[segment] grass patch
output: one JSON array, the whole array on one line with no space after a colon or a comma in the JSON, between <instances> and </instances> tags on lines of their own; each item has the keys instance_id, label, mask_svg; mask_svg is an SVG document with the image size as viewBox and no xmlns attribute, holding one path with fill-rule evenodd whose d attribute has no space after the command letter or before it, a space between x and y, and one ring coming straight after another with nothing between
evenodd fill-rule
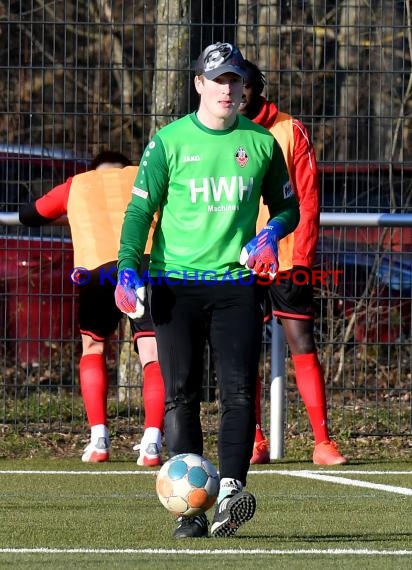
<instances>
[{"instance_id":1,"label":"grass patch","mask_svg":"<svg viewBox=\"0 0 412 570\"><path fill-rule=\"evenodd\" d=\"M177 541L171 537L175 524L173 518L160 504L154 492L156 469L149 473L131 463L113 461L100 465L84 465L77 459L55 459L51 462L37 457L31 460L0 460L0 470L21 470L27 473L1 473L0 512L0 549L46 549L38 552L0 552L0 566L18 568L68 568L178 568L183 570L195 567L206 569L219 567L228 568L323 568L335 565L340 568L409 568L412 558L411 497L373 488L374 483L411 488L412 470L403 462L365 462L356 464L356 470L364 471L363 475L349 473L354 466L345 466L343 470L352 481L360 480L372 486L362 488L287 475L284 470L300 470L308 465L283 461L271 466L254 467L249 475L248 489L256 495L258 506L255 517L230 539L214 539L208 538ZM333 475L337 470L313 469L319 472ZM389 471L380 475L374 474L376 470ZM406 472L391 476L390 471ZM47 474L36 472L43 470L55 472Z\"/></svg>"}]
</instances>

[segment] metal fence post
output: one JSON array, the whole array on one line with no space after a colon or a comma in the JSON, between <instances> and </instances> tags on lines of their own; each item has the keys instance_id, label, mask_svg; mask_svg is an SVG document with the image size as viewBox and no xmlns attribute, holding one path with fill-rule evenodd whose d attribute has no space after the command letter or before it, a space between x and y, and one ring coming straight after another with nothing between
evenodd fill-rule
<instances>
[{"instance_id":1,"label":"metal fence post","mask_svg":"<svg viewBox=\"0 0 412 570\"><path fill-rule=\"evenodd\" d=\"M270 459L279 459L284 456L285 404L286 388L285 369L286 343L282 326L273 319L272 324L271 366L270 407ZM357 227L361 226L370 227L412 227L412 214L405 214L381 213L377 214L361 213L331 213L327 212L320 215L320 226Z\"/></svg>"},{"instance_id":2,"label":"metal fence post","mask_svg":"<svg viewBox=\"0 0 412 570\"><path fill-rule=\"evenodd\" d=\"M284 437L285 401L285 338L283 328L274 317L272 321L272 342L271 365L270 407L270 459L278 459L284 457Z\"/></svg>"}]
</instances>

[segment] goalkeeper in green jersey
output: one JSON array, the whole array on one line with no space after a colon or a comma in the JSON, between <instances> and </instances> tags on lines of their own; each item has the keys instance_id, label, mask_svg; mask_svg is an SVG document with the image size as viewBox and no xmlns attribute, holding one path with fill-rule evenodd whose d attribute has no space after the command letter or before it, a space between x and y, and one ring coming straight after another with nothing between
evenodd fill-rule
<instances>
[{"instance_id":1,"label":"goalkeeper in green jersey","mask_svg":"<svg viewBox=\"0 0 412 570\"><path fill-rule=\"evenodd\" d=\"M118 259L117 306L125 313L135 313L142 301L142 285L138 270L154 213L159 209L159 218L154 235L148 275L152 318L154 323L160 363L165 383L165 441L170 456L186 452L203 454L203 441L200 414L204 345L209 341L215 360L219 390L221 419L218 437L220 489L210 534L215 537L229 537L255 514L256 502L252 494L244 490L253 447L255 430L255 389L262 333L262 288L257 283L261 276L272 278L277 270L277 241L294 230L299 220L299 209L291 186L282 152L274 138L266 129L237 114L243 91L243 78L247 76L242 53L228 42L208 45L197 60L194 83L200 98L198 110L162 128L148 144L143 154L124 220ZM208 522L206 514L180 518L173 535L177 538L208 536ZM257 236L255 229L261 195L270 210L270 220Z\"/></svg>"}]
</instances>

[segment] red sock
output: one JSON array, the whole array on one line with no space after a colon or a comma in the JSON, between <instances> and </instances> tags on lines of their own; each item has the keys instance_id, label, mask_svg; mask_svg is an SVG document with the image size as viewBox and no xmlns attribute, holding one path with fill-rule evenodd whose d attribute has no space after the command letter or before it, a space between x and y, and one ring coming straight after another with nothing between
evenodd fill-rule
<instances>
[{"instance_id":1,"label":"red sock","mask_svg":"<svg viewBox=\"0 0 412 570\"><path fill-rule=\"evenodd\" d=\"M292 355L292 359L295 367L296 381L298 390L307 410L314 436L315 444L325 441L329 441L329 437L327 423L326 398L325 394L324 375L316 352L307 354Z\"/></svg>"},{"instance_id":2,"label":"red sock","mask_svg":"<svg viewBox=\"0 0 412 570\"><path fill-rule=\"evenodd\" d=\"M255 407L256 423L255 442L259 442L265 439L263 432L261 428L261 387L262 379L259 374L256 379L256 392Z\"/></svg>"},{"instance_id":3,"label":"red sock","mask_svg":"<svg viewBox=\"0 0 412 570\"><path fill-rule=\"evenodd\" d=\"M92 426L102 424L107 426L107 406L108 380L105 356L102 354L89 354L81 357L80 362L80 382L81 392L89 424Z\"/></svg>"},{"instance_id":4,"label":"red sock","mask_svg":"<svg viewBox=\"0 0 412 570\"><path fill-rule=\"evenodd\" d=\"M145 429L149 427L154 427L163 432L164 422L165 391L163 379L160 368L159 361L149 363L144 367L143 374L143 397L145 416Z\"/></svg>"}]
</instances>

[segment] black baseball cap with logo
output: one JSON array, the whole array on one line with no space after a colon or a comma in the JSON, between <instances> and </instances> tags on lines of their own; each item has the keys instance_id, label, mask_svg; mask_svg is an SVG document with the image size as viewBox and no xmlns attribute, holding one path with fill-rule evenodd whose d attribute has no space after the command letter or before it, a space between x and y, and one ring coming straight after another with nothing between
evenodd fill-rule
<instances>
[{"instance_id":1,"label":"black baseball cap with logo","mask_svg":"<svg viewBox=\"0 0 412 570\"><path fill-rule=\"evenodd\" d=\"M207 79L212 80L225 73L234 73L244 78L247 78L247 70L245 66L245 61L239 49L229 43L225 43L217 42L206 47L197 60L195 71L196 75L204 75Z\"/></svg>"}]
</instances>

